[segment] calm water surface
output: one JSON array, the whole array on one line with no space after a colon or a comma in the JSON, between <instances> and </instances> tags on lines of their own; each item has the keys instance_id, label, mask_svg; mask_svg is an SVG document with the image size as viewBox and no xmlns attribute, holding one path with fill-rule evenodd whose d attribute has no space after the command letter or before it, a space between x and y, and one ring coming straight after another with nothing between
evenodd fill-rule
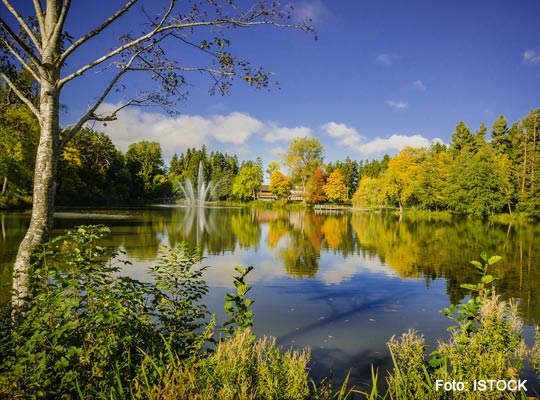
<instances>
[{"instance_id":1,"label":"calm water surface","mask_svg":"<svg viewBox=\"0 0 540 400\"><path fill-rule=\"evenodd\" d=\"M276 336L282 346L310 346L312 350L312 374L315 380L332 372L337 379L342 379L350 368L353 382L360 386L369 384L372 364L382 370L391 365L386 343L393 334L399 335L410 328L418 329L433 346L438 338L447 338L446 329L452 322L439 314L439 310L466 297L467 293L459 285L478 281L474 269L467 261L478 259L481 251L504 256L492 272L499 277L498 289L503 298L516 297L519 301L519 309L526 324L525 333L529 339L540 318L540 250L537 244L540 231L538 224L507 225L465 220L433 221L363 213L325 215L306 212L265 211L240 208L202 208L164 207L126 210L65 210L57 213L55 221L56 233L76 225L102 223L112 228L114 244L126 252L125 257L133 263L124 272L141 280L148 280L147 268L154 264L162 245L173 246L182 241L202 247L206 258L203 264L211 266L205 278L211 289L206 302L219 321L224 321L223 296L234 288L231 281L235 266L255 266L248 279L253 288L249 296L254 299L255 333ZM10 280L10 266L29 219L29 213L7 212L0 215L0 301L7 299Z\"/></svg>"}]
</instances>

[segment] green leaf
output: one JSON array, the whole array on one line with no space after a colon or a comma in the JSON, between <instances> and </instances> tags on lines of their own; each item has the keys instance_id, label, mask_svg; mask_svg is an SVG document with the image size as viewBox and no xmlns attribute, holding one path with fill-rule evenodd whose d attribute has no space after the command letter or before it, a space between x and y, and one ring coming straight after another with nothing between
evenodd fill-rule
<instances>
[{"instance_id":1,"label":"green leaf","mask_svg":"<svg viewBox=\"0 0 540 400\"><path fill-rule=\"evenodd\" d=\"M487 284L488 284L496 280L492 275L486 275L481 278L482 283Z\"/></svg>"},{"instance_id":2,"label":"green leaf","mask_svg":"<svg viewBox=\"0 0 540 400\"><path fill-rule=\"evenodd\" d=\"M487 262L488 258L487 253L488 252L482 251L480 255L481 259Z\"/></svg>"},{"instance_id":3,"label":"green leaf","mask_svg":"<svg viewBox=\"0 0 540 400\"><path fill-rule=\"evenodd\" d=\"M500 256L493 256L489 258L488 263L490 265L492 265L501 260L503 258Z\"/></svg>"},{"instance_id":4,"label":"green leaf","mask_svg":"<svg viewBox=\"0 0 540 400\"><path fill-rule=\"evenodd\" d=\"M476 267L478 269L483 269L483 264L478 261L470 261L470 263Z\"/></svg>"}]
</instances>

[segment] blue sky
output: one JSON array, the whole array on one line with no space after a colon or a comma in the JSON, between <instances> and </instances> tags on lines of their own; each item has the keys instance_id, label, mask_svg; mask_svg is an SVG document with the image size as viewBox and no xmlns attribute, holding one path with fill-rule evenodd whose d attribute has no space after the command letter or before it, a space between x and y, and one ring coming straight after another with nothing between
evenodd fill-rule
<instances>
[{"instance_id":1,"label":"blue sky","mask_svg":"<svg viewBox=\"0 0 540 400\"><path fill-rule=\"evenodd\" d=\"M319 38L294 30L266 28L231 32L232 49L274 73L280 89L269 91L257 91L239 82L232 88L230 96L208 96L209 81L195 75L188 101L176 105L180 115L171 118L156 109L129 109L116 122L93 127L109 134L119 148L125 150L128 144L140 140L155 140L162 143L165 157L205 144L208 149L237 153L241 159L253 159L260 155L265 163L277 160L293 138L300 136L318 137L325 149L325 162L349 157L357 160L379 158L385 153L394 154L406 145L427 145L436 139L448 143L455 126L461 119L474 131L483 121L489 128L501 113L512 123L539 106L540 68L540 2L536 0L477 0L473 1L393 0L295 0L297 17L311 17ZM71 124L92 98L92 88L97 86L101 76L94 74L67 87L62 102L69 107L63 118L64 124ZM83 31L105 15L118 2L108 1L102 7L90 6L90 2L78 3L72 15L72 29ZM92 55L107 47L105 39L90 44ZM126 17L118 31L135 22ZM126 79L127 86L137 86L141 82ZM121 100L112 96L107 107Z\"/></svg>"}]
</instances>

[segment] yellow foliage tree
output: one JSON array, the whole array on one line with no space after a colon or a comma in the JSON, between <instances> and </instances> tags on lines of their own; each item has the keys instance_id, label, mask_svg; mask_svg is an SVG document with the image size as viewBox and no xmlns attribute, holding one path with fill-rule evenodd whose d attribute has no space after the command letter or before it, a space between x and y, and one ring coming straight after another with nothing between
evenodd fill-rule
<instances>
[{"instance_id":1,"label":"yellow foliage tree","mask_svg":"<svg viewBox=\"0 0 540 400\"><path fill-rule=\"evenodd\" d=\"M330 202L335 202L346 201L347 197L348 190L345 184L343 176L340 170L336 168L329 176L326 183L323 187L323 189L327 198Z\"/></svg>"},{"instance_id":2,"label":"yellow foliage tree","mask_svg":"<svg viewBox=\"0 0 540 400\"><path fill-rule=\"evenodd\" d=\"M388 168L382 179L382 191L389 200L397 202L401 213L403 212L403 206L410 202L413 198L416 191L417 191L419 182L418 177L420 169L420 163L426 149L420 148L407 147L391 159L388 164Z\"/></svg>"}]
</instances>

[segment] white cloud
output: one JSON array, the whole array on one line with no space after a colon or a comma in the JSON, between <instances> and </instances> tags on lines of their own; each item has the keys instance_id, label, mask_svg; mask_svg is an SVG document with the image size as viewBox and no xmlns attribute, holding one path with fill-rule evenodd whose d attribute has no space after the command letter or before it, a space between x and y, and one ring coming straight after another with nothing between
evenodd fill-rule
<instances>
[{"instance_id":1,"label":"white cloud","mask_svg":"<svg viewBox=\"0 0 540 400\"><path fill-rule=\"evenodd\" d=\"M392 64L400 58L397 54L391 53L380 53L376 55L376 61L384 65L390 65Z\"/></svg>"},{"instance_id":2,"label":"white cloud","mask_svg":"<svg viewBox=\"0 0 540 400\"><path fill-rule=\"evenodd\" d=\"M294 16L301 21L310 20L315 23L319 22L323 17L329 13L327 8L322 0L305 0L294 5Z\"/></svg>"},{"instance_id":3,"label":"white cloud","mask_svg":"<svg viewBox=\"0 0 540 400\"><path fill-rule=\"evenodd\" d=\"M540 52L536 50L531 49L527 49L523 54L523 61L527 64L539 64L540 62Z\"/></svg>"},{"instance_id":4,"label":"white cloud","mask_svg":"<svg viewBox=\"0 0 540 400\"><path fill-rule=\"evenodd\" d=\"M245 113L233 112L226 115L214 115L206 117L195 115L181 115L172 117L155 112L149 112L139 108L127 108L118 113L118 120L95 128L107 134L118 148L125 152L130 144L143 140L160 142L165 157L192 147L200 148L203 144L209 145L213 142L218 142L233 149L238 154L250 154L248 140L255 136L261 137L265 142L290 142L293 138L312 135L311 129L303 126L290 128L281 126L275 123L265 123ZM105 104L100 109L101 114L118 108L116 104Z\"/></svg>"},{"instance_id":5,"label":"white cloud","mask_svg":"<svg viewBox=\"0 0 540 400\"><path fill-rule=\"evenodd\" d=\"M408 108L408 103L403 101L386 100L386 104L395 109L400 111L404 110Z\"/></svg>"},{"instance_id":6,"label":"white cloud","mask_svg":"<svg viewBox=\"0 0 540 400\"><path fill-rule=\"evenodd\" d=\"M292 128L283 127L278 125L273 122L266 127L266 131L264 136L264 140L268 142L285 141L290 141L295 138L304 137L309 137L312 135L312 131L309 127L300 126Z\"/></svg>"},{"instance_id":7,"label":"white cloud","mask_svg":"<svg viewBox=\"0 0 540 400\"><path fill-rule=\"evenodd\" d=\"M424 83L420 80L417 80L413 82L413 84L414 88L419 91L426 91L426 87Z\"/></svg>"},{"instance_id":8,"label":"white cloud","mask_svg":"<svg viewBox=\"0 0 540 400\"><path fill-rule=\"evenodd\" d=\"M330 122L322 126L323 132L329 136L337 140L339 144L346 146L357 146L361 144L362 138L355 129L347 126L347 125L334 122Z\"/></svg>"},{"instance_id":9,"label":"white cloud","mask_svg":"<svg viewBox=\"0 0 540 400\"><path fill-rule=\"evenodd\" d=\"M364 156L378 156L386 153L393 154L398 152L407 146L418 147L427 147L433 142L428 139L420 135L410 135L395 134L387 138L376 138L366 142L364 137L359 134L355 129L344 124L340 124L335 122L331 122L322 126L322 132L326 135L336 140L338 144ZM439 138L435 140L442 142Z\"/></svg>"},{"instance_id":10,"label":"white cloud","mask_svg":"<svg viewBox=\"0 0 540 400\"><path fill-rule=\"evenodd\" d=\"M420 135L414 135L410 136L398 134L394 134L388 138L376 138L366 143L362 144L358 150L364 155L368 155L390 153L396 153L408 146L415 147L428 147L432 142Z\"/></svg>"}]
</instances>

